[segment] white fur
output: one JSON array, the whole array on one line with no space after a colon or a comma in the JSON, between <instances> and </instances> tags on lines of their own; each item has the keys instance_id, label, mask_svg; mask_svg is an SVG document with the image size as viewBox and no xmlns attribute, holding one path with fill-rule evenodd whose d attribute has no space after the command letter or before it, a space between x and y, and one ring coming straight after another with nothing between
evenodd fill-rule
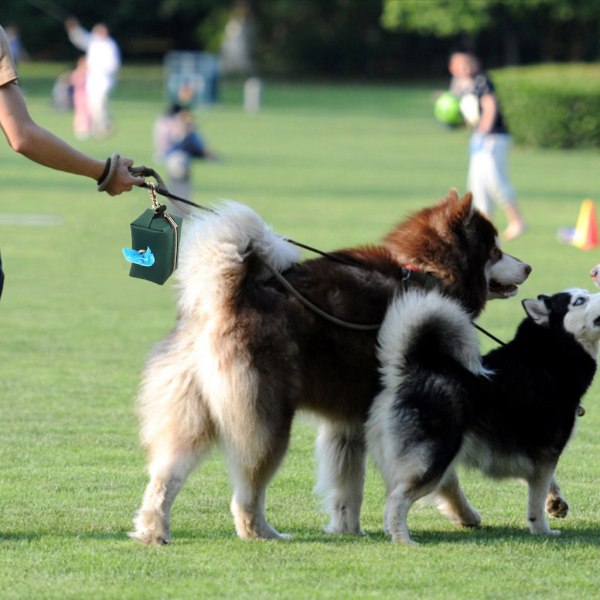
<instances>
[{"instance_id":1,"label":"white fur","mask_svg":"<svg viewBox=\"0 0 600 600\"><path fill-rule=\"evenodd\" d=\"M335 424L323 419L316 442L316 460L318 468L317 482L314 492L322 498L324 512L330 515L330 520L324 531L329 533L340 534L360 534L360 509L362 505L365 470L365 444L363 424L359 422L354 424L342 423Z\"/></svg>"},{"instance_id":2,"label":"white fur","mask_svg":"<svg viewBox=\"0 0 600 600\"><path fill-rule=\"evenodd\" d=\"M512 297L516 295L518 291L517 285L523 283L527 278L531 270L530 266L507 253L503 253L500 259L486 266L486 276L488 281L493 281L502 286L502 289L496 289L488 293L488 299L505 298ZM497 246L499 249L499 243L497 242Z\"/></svg>"},{"instance_id":3,"label":"white fur","mask_svg":"<svg viewBox=\"0 0 600 600\"><path fill-rule=\"evenodd\" d=\"M244 538L284 538L269 525L265 517L264 490L270 477L268 462L265 451L275 455L283 451L269 437L268 427L248 407L254 406L259 393L259 376L252 367L247 348L236 336L227 333L235 329L235 314L231 306L249 266L245 260L251 250L279 271L289 266L298 258L298 251L269 228L259 216L246 206L228 202L215 211L187 221L181 247L178 276L180 282L179 317L175 329L155 347L146 367L138 398L142 442L148 448L150 480L135 522L136 530L131 536L147 544L170 543L169 522L172 502L189 474L218 441L228 459L234 491L231 507L238 535Z\"/></svg>"},{"instance_id":4,"label":"white fur","mask_svg":"<svg viewBox=\"0 0 600 600\"><path fill-rule=\"evenodd\" d=\"M264 222L260 216L247 206L228 200L213 211L205 213L197 218L188 220L183 229L177 275L180 291L179 308L182 313L190 315L201 309L206 315L222 305L223 299L229 297L232 292L231 280L237 280L240 270L244 268L243 263L251 251L268 261L275 270L283 271L299 259L300 252L284 238L276 233ZM265 269L257 278L269 276Z\"/></svg>"},{"instance_id":5,"label":"white fur","mask_svg":"<svg viewBox=\"0 0 600 600\"><path fill-rule=\"evenodd\" d=\"M494 451L483 441L476 436L467 433L464 437L463 444L459 456L459 461L469 466L477 469L488 476L494 478L501 478L512 477L528 479L534 475L536 466L531 460L521 453L516 452L512 454L502 455L496 451Z\"/></svg>"},{"instance_id":6,"label":"white fur","mask_svg":"<svg viewBox=\"0 0 600 600\"><path fill-rule=\"evenodd\" d=\"M398 458L398 449L404 447L394 420L398 399L397 391L405 376L406 366L404 357L417 331L427 320L437 318L444 321L438 328L439 334L448 337L448 345L457 360L466 368L478 375L487 375L481 366L478 348L473 330L460 306L438 294L410 292L392 305L379 337L381 369L384 388L374 401L367 424L367 444L387 485L387 498L383 525L395 542L412 543L406 521L408 512L413 502L431 489L414 490L413 483L431 463L427 454L430 450L428 445L415 442L408 452L403 448L401 463ZM485 440L472 433L465 433L459 454L453 460L478 469L488 476L501 478L514 477L524 479L528 485L527 516L531 533L538 535L557 535L559 531L551 529L546 518L545 508L554 516L565 516L568 506L561 497L559 488L553 478L557 460L535 461L518 451L501 454L488 445ZM594 359L600 337L600 294L593 294L581 289L564 290L570 295L569 307L563 321L564 327ZM435 491L437 507L453 519L465 525L478 525L480 516L470 507L460 488L452 465ZM548 326L551 310L545 297L541 296L536 300L524 300L523 305L529 316L541 327Z\"/></svg>"},{"instance_id":7,"label":"white fur","mask_svg":"<svg viewBox=\"0 0 600 600\"><path fill-rule=\"evenodd\" d=\"M395 424L391 414L396 400L396 392L404 376L406 351L418 330L431 319L443 320L445 325L439 329L444 332L446 343L456 359L473 374L485 376L489 374L482 365L478 339L470 318L457 302L436 291L413 290L394 300L389 308L379 334L378 340L383 390L374 400L366 427L367 445L386 483L387 499L384 514L384 528L395 542L412 544L406 523L406 517L411 504L419 498L407 495L411 480L420 476L423 469L429 462L422 454L430 450L425 446L417 446L408 454L403 456L402 466L398 464L397 446L400 442L394 429ZM444 483L440 484L435 500L440 510L454 521L469 526L477 526L480 521L479 515L470 505L460 489L454 470L450 468ZM433 487L420 493L435 492Z\"/></svg>"},{"instance_id":8,"label":"white fur","mask_svg":"<svg viewBox=\"0 0 600 600\"><path fill-rule=\"evenodd\" d=\"M134 537L146 543L169 542L169 513L173 500L189 474L216 443L220 444L228 460L234 491L231 507L238 535L243 538L278 538L282 536L268 524L265 514L265 489L287 449L286 414L277 414L277 402L269 404L268 399L276 384L294 383L294 362L282 360L271 377L253 369L252 344L248 338L248 321L258 315L237 308L245 277L259 279L269 275L255 256L281 272L298 259L299 251L270 229L259 216L246 206L228 202L211 212L185 221L177 278L179 282L178 322L175 328L156 348L146 367L138 401L142 425L142 439L148 450L150 479L136 522ZM320 463L319 485L329 491L331 520L327 530L336 533L356 533L360 531L359 513L362 496L365 438L360 423L332 421L322 429L317 446ZM422 310L445 310L449 322L459 321L451 332L457 358L476 374L482 372L475 332L456 303L432 292L430 305L424 307L423 296L411 295L404 303L399 299L392 304L385 329L397 327L401 318L404 323L413 323ZM462 498L457 482L453 488L449 483L446 502L460 523L475 524L479 518ZM383 351L393 355L402 351L392 335L383 333L379 343ZM528 266L512 258L518 273L513 279L523 281L528 275ZM271 428L264 415L271 407L284 426ZM395 371L390 367L386 376L394 382Z\"/></svg>"},{"instance_id":9,"label":"white fur","mask_svg":"<svg viewBox=\"0 0 600 600\"><path fill-rule=\"evenodd\" d=\"M595 359L598 352L598 339L600 335L600 325L594 322L600 317L600 293L594 294L590 294L587 290L577 289L568 290L572 297L569 311L565 317L564 322L565 329L574 335L574 336L589 354ZM577 304L577 299L586 299L582 304Z\"/></svg>"},{"instance_id":10,"label":"white fur","mask_svg":"<svg viewBox=\"0 0 600 600\"><path fill-rule=\"evenodd\" d=\"M446 325L446 333L449 347L452 347L455 358L474 374L482 375L486 373L482 365L478 337L469 317L456 301L449 298L437 291L410 290L392 302L387 312L379 333L378 340L382 379L384 386L395 390L401 382L401 374L405 366L404 358L406 350L415 334L423 324L433 318L443 317Z\"/></svg>"}]
</instances>

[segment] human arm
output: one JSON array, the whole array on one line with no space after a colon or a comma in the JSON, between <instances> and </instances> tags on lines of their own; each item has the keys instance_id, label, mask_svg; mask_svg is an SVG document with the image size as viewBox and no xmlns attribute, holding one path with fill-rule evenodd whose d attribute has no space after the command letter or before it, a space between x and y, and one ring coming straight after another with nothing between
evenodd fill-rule
<instances>
[{"instance_id":1,"label":"human arm","mask_svg":"<svg viewBox=\"0 0 600 600\"><path fill-rule=\"evenodd\" d=\"M91 39L91 34L82 27L77 19L73 18L68 18L65 23L65 27L67 31L69 39L76 48L85 52L89 47Z\"/></svg>"},{"instance_id":2,"label":"human arm","mask_svg":"<svg viewBox=\"0 0 600 600\"><path fill-rule=\"evenodd\" d=\"M498 105L496 97L494 93L487 93L482 96L480 100L481 112L480 120L477 129L479 133L486 134L492 130L498 111Z\"/></svg>"},{"instance_id":3,"label":"human arm","mask_svg":"<svg viewBox=\"0 0 600 600\"><path fill-rule=\"evenodd\" d=\"M50 132L36 124L29 115L24 99L16 82L12 82L0 87L0 125L10 145L15 151L44 166L74 174L88 177L97 181L104 172L105 161L95 159L80 152ZM134 162L129 159L119 159L118 165L106 189L107 193L114 195L131 190L133 185L142 185L143 178L131 176L128 169Z\"/></svg>"}]
</instances>

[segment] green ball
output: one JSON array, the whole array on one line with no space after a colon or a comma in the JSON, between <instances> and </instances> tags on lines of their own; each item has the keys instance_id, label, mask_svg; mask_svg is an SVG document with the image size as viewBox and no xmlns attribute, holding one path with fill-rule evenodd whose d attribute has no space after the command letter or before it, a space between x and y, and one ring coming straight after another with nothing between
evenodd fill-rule
<instances>
[{"instance_id":1,"label":"green ball","mask_svg":"<svg viewBox=\"0 0 600 600\"><path fill-rule=\"evenodd\" d=\"M438 97L435 103L434 110L434 115L437 121L445 125L452 126L462 125L464 121L460 108L460 101L455 95L449 92L446 92Z\"/></svg>"}]
</instances>

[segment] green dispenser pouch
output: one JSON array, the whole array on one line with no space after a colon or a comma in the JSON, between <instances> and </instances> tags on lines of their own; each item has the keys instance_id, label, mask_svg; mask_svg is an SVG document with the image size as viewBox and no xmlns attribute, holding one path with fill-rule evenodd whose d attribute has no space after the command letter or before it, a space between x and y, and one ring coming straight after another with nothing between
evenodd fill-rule
<instances>
[{"instance_id":1,"label":"green dispenser pouch","mask_svg":"<svg viewBox=\"0 0 600 600\"><path fill-rule=\"evenodd\" d=\"M153 259L149 266L144 266L144 262L149 261L132 262L129 275L136 278L145 279L160 285L164 284L177 267L179 245L182 225L182 218L170 215L166 211L166 206L159 203L156 198L155 186L149 185L152 207L146 210L130 224L132 243L131 248L145 256L149 254Z\"/></svg>"}]
</instances>

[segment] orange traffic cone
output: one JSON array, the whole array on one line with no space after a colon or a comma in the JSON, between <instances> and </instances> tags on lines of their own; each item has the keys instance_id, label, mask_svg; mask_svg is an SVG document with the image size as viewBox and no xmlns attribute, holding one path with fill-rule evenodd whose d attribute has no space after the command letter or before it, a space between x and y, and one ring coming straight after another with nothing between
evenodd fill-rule
<instances>
[{"instance_id":1,"label":"orange traffic cone","mask_svg":"<svg viewBox=\"0 0 600 600\"><path fill-rule=\"evenodd\" d=\"M577 221L576 228L573 236L572 245L584 250L595 248L599 245L598 231L595 206L592 200L586 198L582 203Z\"/></svg>"}]
</instances>

